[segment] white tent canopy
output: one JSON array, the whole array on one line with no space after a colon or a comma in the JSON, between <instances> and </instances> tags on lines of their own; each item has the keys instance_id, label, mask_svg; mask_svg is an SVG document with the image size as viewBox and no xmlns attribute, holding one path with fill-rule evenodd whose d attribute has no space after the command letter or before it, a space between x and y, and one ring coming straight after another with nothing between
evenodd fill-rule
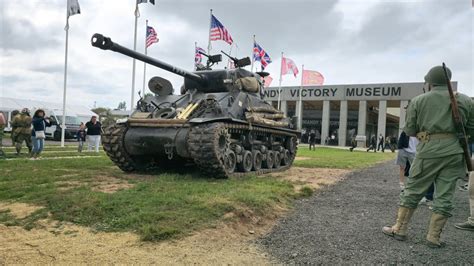
<instances>
[{"instance_id":1,"label":"white tent canopy","mask_svg":"<svg viewBox=\"0 0 474 266\"><path fill-rule=\"evenodd\" d=\"M45 109L54 110L57 115L62 115L62 102L55 102L57 103L34 100L22 99L17 99L5 97L0 97L0 111L6 112L10 112L14 110L20 110L24 108L29 108L30 110L39 109L37 108ZM78 105L68 105L66 109L66 115L71 116L77 116L82 122L89 121L92 115L98 115L91 111L89 107Z\"/></svg>"}]
</instances>

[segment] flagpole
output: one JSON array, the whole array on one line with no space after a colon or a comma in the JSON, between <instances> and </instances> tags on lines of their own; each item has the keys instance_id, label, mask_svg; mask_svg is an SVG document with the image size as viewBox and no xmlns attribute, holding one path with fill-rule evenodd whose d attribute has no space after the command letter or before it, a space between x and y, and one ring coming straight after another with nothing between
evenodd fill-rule
<instances>
[{"instance_id":1,"label":"flagpole","mask_svg":"<svg viewBox=\"0 0 474 266\"><path fill-rule=\"evenodd\" d=\"M67 81L67 72L68 52L68 41L69 21L68 8L66 8L67 18L66 26L65 30L66 30L65 51L65 59L64 74L64 78L63 99L63 112L61 130L61 147L65 147L65 132L66 122L65 124L66 116L66 101Z\"/></svg>"},{"instance_id":2,"label":"flagpole","mask_svg":"<svg viewBox=\"0 0 474 266\"><path fill-rule=\"evenodd\" d=\"M302 111L303 107L302 96L303 83L304 69L304 64L302 64L301 81L299 96L299 107L298 114L297 129L300 130L301 130L302 126Z\"/></svg>"},{"instance_id":3,"label":"flagpole","mask_svg":"<svg viewBox=\"0 0 474 266\"><path fill-rule=\"evenodd\" d=\"M279 85L278 98L278 102L277 106L280 111L281 92L282 77L283 55L285 53L281 52L281 61L280 74Z\"/></svg>"},{"instance_id":4,"label":"flagpole","mask_svg":"<svg viewBox=\"0 0 474 266\"><path fill-rule=\"evenodd\" d=\"M135 58L133 58L132 62L132 82L131 101L130 110L133 111L134 107L135 79L136 62ZM136 0L135 18L134 31L134 51L136 51L137 39L137 25L139 13L138 4L138 0Z\"/></svg>"},{"instance_id":5,"label":"flagpole","mask_svg":"<svg viewBox=\"0 0 474 266\"><path fill-rule=\"evenodd\" d=\"M254 48L256 40L256 38L255 40L256 36L254 33L253 38L252 50L251 55L252 60L251 63L251 71L253 71L254 61Z\"/></svg>"},{"instance_id":6,"label":"flagpole","mask_svg":"<svg viewBox=\"0 0 474 266\"><path fill-rule=\"evenodd\" d=\"M142 96L143 97L145 96L145 92L146 76L146 65L147 65L144 61L143 81L143 85ZM146 24L145 39L145 55L147 55L147 38L148 20L146 20Z\"/></svg>"},{"instance_id":7,"label":"flagpole","mask_svg":"<svg viewBox=\"0 0 474 266\"><path fill-rule=\"evenodd\" d=\"M196 72L197 68L196 57L197 47L197 43L195 40L195 44L194 55L195 53L194 60L194 69Z\"/></svg>"},{"instance_id":8,"label":"flagpole","mask_svg":"<svg viewBox=\"0 0 474 266\"><path fill-rule=\"evenodd\" d=\"M210 9L210 17L209 32L208 47L208 55L210 55L211 45L211 35L212 19L212 9Z\"/></svg>"}]
</instances>

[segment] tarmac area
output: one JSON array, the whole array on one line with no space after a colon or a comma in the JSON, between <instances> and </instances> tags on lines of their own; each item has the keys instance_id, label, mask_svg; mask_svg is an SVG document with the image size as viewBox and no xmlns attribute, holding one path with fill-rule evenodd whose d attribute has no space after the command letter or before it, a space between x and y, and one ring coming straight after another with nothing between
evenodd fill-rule
<instances>
[{"instance_id":1,"label":"tarmac area","mask_svg":"<svg viewBox=\"0 0 474 266\"><path fill-rule=\"evenodd\" d=\"M381 233L381 228L386 225L391 225L395 222L399 196L398 175L398 167L391 161L370 168L350 173L346 179L324 189L309 198L300 200L292 213L280 220L270 233L257 241L270 254L285 264L391 264L395 263L412 264L431 264L472 265L474 261L474 232L458 230L452 224L465 221L469 215L468 192L456 190L454 202L455 209L442 234L442 240L448 245L441 249L432 249L424 245L431 213L427 205L420 205L411 220L408 240L403 243ZM465 184L459 180L458 185Z\"/></svg>"}]
</instances>

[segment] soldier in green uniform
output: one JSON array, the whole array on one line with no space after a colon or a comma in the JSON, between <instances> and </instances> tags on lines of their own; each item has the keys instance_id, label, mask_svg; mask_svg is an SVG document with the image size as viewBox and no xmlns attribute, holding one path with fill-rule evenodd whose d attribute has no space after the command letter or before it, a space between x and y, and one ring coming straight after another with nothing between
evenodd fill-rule
<instances>
[{"instance_id":1,"label":"soldier in green uniform","mask_svg":"<svg viewBox=\"0 0 474 266\"><path fill-rule=\"evenodd\" d=\"M31 125L32 119L27 108L23 108L21 113L15 116L12 121L12 125L15 129L13 133L15 134L15 144L17 155L19 155L21 151L23 141L25 141L30 153L32 149L31 132Z\"/></svg>"},{"instance_id":2,"label":"soldier in green uniform","mask_svg":"<svg viewBox=\"0 0 474 266\"><path fill-rule=\"evenodd\" d=\"M427 93L413 98L408 107L406 117L406 124L404 130L409 136L416 136L420 141L405 190L400 196L400 201L396 223L392 226L383 227L382 232L399 240L406 240L409 221L422 198L430 186L434 181L435 187L435 195L432 207L432 214L426 239L429 247L440 247L444 245L440 240L441 232L451 214L453 207L452 203L457 179L463 177L467 171L463 155L463 150L456 136L456 130L452 115L451 107L446 78L442 66L435 66L425 75L425 82L429 87ZM468 135L474 135L474 104L468 96L458 93L456 97L465 128ZM448 68L448 75L451 79L451 72Z\"/></svg>"},{"instance_id":3,"label":"soldier in green uniform","mask_svg":"<svg viewBox=\"0 0 474 266\"><path fill-rule=\"evenodd\" d=\"M16 127L11 123L12 130L11 133L12 146L15 146L16 142L16 136L17 134L15 132ZM11 113L11 115L12 121L14 117L20 113L18 110L14 110Z\"/></svg>"},{"instance_id":4,"label":"soldier in green uniform","mask_svg":"<svg viewBox=\"0 0 474 266\"><path fill-rule=\"evenodd\" d=\"M2 143L3 141L4 129L6 125L6 120L4 115L1 111L0 114L0 158L4 157L5 155L2 148L3 144Z\"/></svg>"}]
</instances>

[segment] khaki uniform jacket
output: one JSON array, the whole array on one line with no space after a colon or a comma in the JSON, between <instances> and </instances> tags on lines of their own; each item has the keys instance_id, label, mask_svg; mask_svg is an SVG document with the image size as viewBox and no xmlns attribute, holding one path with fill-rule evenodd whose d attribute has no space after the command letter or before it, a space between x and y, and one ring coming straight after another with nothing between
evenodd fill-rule
<instances>
[{"instance_id":1,"label":"khaki uniform jacket","mask_svg":"<svg viewBox=\"0 0 474 266\"><path fill-rule=\"evenodd\" d=\"M29 116L25 114L17 114L13 119L11 124L14 129L14 133L17 135L22 134L31 134L31 128L32 118Z\"/></svg>"},{"instance_id":2,"label":"khaki uniform jacket","mask_svg":"<svg viewBox=\"0 0 474 266\"><path fill-rule=\"evenodd\" d=\"M420 132L428 132L431 134L447 133L456 134L456 130L452 114L449 94L447 86L435 86L431 91L413 98L408 107L406 117L406 124L404 130L408 136L414 136ZM458 139L454 138L436 139L432 139L425 143L419 143L417 147L417 158L424 159L445 157L451 155L464 153ZM474 136L474 104L470 97L463 94L457 93L456 98L458 103L459 111L465 127L467 135Z\"/></svg>"}]
</instances>

